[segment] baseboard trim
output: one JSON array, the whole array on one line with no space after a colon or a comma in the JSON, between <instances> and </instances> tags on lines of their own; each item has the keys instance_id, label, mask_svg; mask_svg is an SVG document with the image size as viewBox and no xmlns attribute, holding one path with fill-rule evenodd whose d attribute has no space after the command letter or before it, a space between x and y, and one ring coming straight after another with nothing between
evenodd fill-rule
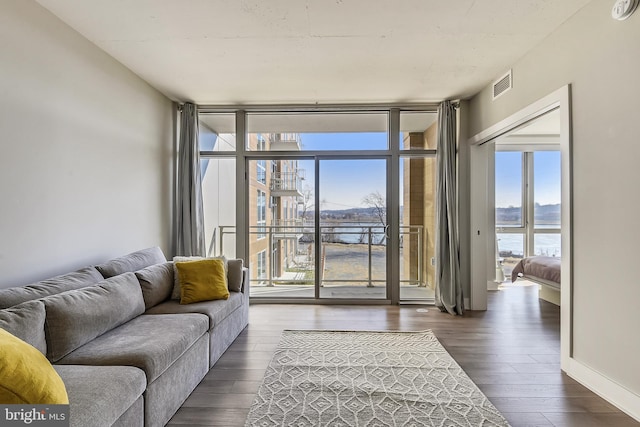
<instances>
[{"instance_id":1,"label":"baseboard trim","mask_svg":"<svg viewBox=\"0 0 640 427\"><path fill-rule=\"evenodd\" d=\"M636 420L640 422L640 396L622 386L582 363L570 357L566 373L571 377Z\"/></svg>"}]
</instances>

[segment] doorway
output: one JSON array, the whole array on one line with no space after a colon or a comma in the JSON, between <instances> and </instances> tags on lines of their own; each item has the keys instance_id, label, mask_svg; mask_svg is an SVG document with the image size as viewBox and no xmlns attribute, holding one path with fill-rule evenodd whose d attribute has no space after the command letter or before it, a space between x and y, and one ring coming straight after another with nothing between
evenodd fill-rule
<instances>
[{"instance_id":1,"label":"doorway","mask_svg":"<svg viewBox=\"0 0 640 427\"><path fill-rule=\"evenodd\" d=\"M560 192L561 208L560 217L561 227L560 234L561 256L560 312L561 322L561 368L566 371L571 358L572 324L572 298L571 205L572 193L571 178L570 87L565 86L469 139L471 162L471 191L471 301L472 309L487 310L487 290L496 283L496 254L495 175L496 140L548 113L557 110L559 129L557 140L560 157Z\"/></svg>"},{"instance_id":2,"label":"doorway","mask_svg":"<svg viewBox=\"0 0 640 427\"><path fill-rule=\"evenodd\" d=\"M494 177L495 187L496 273L496 284L522 283L512 276L512 271L522 259L534 256L557 258L561 257L561 233L562 229L561 212L561 154L559 142L560 124L559 110L555 109L512 131L495 139L495 170ZM559 300L550 301L559 304Z\"/></svg>"},{"instance_id":3,"label":"doorway","mask_svg":"<svg viewBox=\"0 0 640 427\"><path fill-rule=\"evenodd\" d=\"M390 299L388 272L388 246L389 236L387 195L389 159L383 155L365 159L351 156L314 155L298 157L248 161L249 227L249 262L260 267L252 276L252 297L268 299L297 299L349 301L371 300L384 301ZM264 163L273 165L263 173Z\"/></svg>"}]
</instances>

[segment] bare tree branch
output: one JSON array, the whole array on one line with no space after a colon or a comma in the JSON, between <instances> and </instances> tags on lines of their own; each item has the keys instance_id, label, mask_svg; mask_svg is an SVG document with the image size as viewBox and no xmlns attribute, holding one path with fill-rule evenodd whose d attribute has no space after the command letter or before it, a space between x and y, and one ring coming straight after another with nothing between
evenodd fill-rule
<instances>
[{"instance_id":1,"label":"bare tree branch","mask_svg":"<svg viewBox=\"0 0 640 427\"><path fill-rule=\"evenodd\" d=\"M303 189L302 195L303 203L302 201L301 217L303 221L308 220L307 216L308 212L314 208L314 196L312 191L308 186Z\"/></svg>"},{"instance_id":2,"label":"bare tree branch","mask_svg":"<svg viewBox=\"0 0 640 427\"><path fill-rule=\"evenodd\" d=\"M377 191L370 193L362 199L362 203L367 206L373 208L374 213L382 224L383 226L387 226L386 219L386 201L384 197Z\"/></svg>"}]
</instances>

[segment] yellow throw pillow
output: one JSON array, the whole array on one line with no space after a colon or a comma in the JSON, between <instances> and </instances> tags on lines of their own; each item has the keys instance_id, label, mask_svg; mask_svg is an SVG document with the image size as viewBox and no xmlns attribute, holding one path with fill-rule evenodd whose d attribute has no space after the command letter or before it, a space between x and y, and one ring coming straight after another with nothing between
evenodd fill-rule
<instances>
[{"instance_id":1,"label":"yellow throw pillow","mask_svg":"<svg viewBox=\"0 0 640 427\"><path fill-rule=\"evenodd\" d=\"M228 299L229 295L226 275L223 261L219 259L203 259L205 260L182 262L176 262L175 265L177 269L181 295L180 304L189 304L195 302L222 299Z\"/></svg>"},{"instance_id":2,"label":"yellow throw pillow","mask_svg":"<svg viewBox=\"0 0 640 427\"><path fill-rule=\"evenodd\" d=\"M4 330L0 328L0 403L5 404L69 404L68 397L64 383L53 367L43 354L35 348Z\"/></svg>"}]
</instances>

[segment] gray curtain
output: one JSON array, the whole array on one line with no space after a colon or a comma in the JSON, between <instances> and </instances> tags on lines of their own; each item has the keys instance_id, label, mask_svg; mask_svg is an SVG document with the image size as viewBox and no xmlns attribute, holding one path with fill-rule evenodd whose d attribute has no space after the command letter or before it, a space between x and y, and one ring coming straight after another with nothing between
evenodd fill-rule
<instances>
[{"instance_id":1,"label":"gray curtain","mask_svg":"<svg viewBox=\"0 0 640 427\"><path fill-rule=\"evenodd\" d=\"M199 148L198 139L198 115L197 106L187 102L182 108L180 127L178 158L176 232L176 255L189 256L205 256L204 220L201 181Z\"/></svg>"},{"instance_id":2,"label":"gray curtain","mask_svg":"<svg viewBox=\"0 0 640 427\"><path fill-rule=\"evenodd\" d=\"M436 268L436 284L435 301L438 308L451 314L463 314L464 306L460 275L457 210L456 159L457 140L456 133L456 108L451 101L444 101L439 105L438 112L437 155L436 224L436 259L438 260Z\"/></svg>"}]
</instances>

